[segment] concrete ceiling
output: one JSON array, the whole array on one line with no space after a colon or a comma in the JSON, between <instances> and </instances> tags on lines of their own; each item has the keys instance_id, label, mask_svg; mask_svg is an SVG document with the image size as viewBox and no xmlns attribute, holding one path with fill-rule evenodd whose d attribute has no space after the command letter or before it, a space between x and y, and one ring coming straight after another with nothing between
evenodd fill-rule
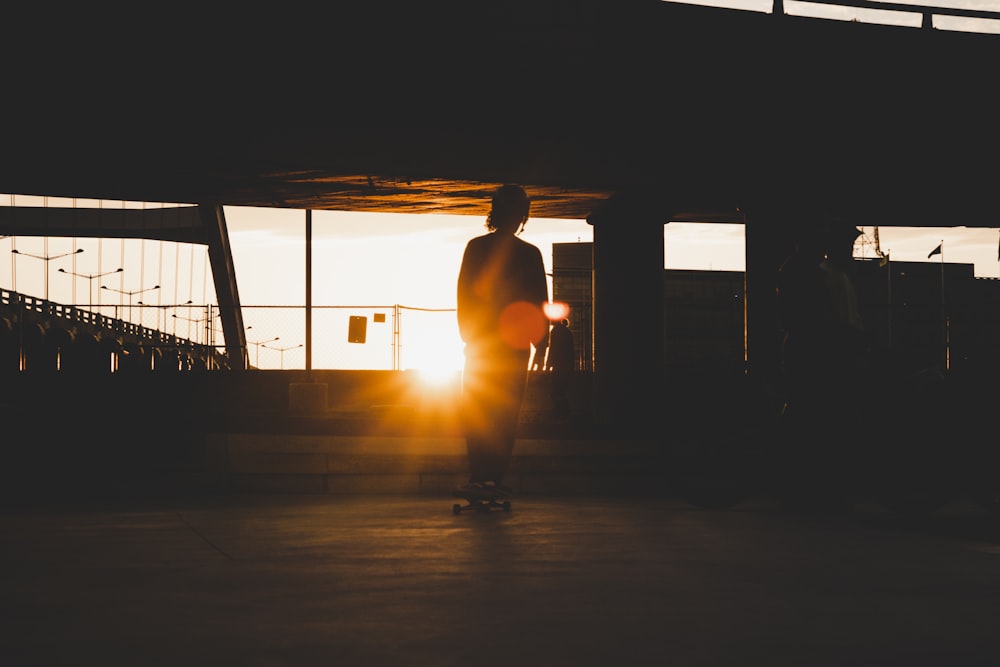
<instances>
[{"instance_id":1,"label":"concrete ceiling","mask_svg":"<svg viewBox=\"0 0 1000 667\"><path fill-rule=\"evenodd\" d=\"M859 224L934 226L999 226L995 196L1000 177L1000 140L994 99L1000 37L788 17L643 0L483 2L356 2L323 11L286 5L262 7L258 13L101 17L68 9L54 17L13 16L2 56L11 68L0 110L0 192L50 196L337 210L485 215L491 189L500 182L521 182L532 192L536 217L582 219L614 193L636 190L662 199L683 218L721 220L791 201L856 217Z\"/></svg>"}]
</instances>

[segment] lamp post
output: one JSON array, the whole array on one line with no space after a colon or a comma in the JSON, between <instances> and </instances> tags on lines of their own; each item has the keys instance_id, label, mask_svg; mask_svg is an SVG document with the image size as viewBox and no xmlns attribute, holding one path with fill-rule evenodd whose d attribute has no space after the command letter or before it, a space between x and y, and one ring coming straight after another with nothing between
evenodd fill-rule
<instances>
[{"instance_id":1,"label":"lamp post","mask_svg":"<svg viewBox=\"0 0 1000 667\"><path fill-rule=\"evenodd\" d=\"M294 346L282 347L272 347L265 344L261 342L261 347L264 347L268 349L276 350L280 352L280 369L283 370L283 356L285 351L292 349L303 347L303 344L299 344Z\"/></svg>"},{"instance_id":2,"label":"lamp post","mask_svg":"<svg viewBox=\"0 0 1000 667\"><path fill-rule=\"evenodd\" d=\"M190 299L182 304L176 304L172 306L175 310L183 306L190 306L194 302ZM171 334L175 336L177 335L177 330L176 332L177 324L175 320L172 329ZM164 319L164 328L166 328L167 321L165 316ZM163 312L166 314L166 311Z\"/></svg>"},{"instance_id":3,"label":"lamp post","mask_svg":"<svg viewBox=\"0 0 1000 667\"><path fill-rule=\"evenodd\" d=\"M275 336L274 338L266 340L260 341L252 341L247 338L247 343L255 346L255 359L254 366L259 369L259 352L260 346L269 343L280 340L280 336ZM248 331L254 327L251 325L246 328Z\"/></svg>"},{"instance_id":4,"label":"lamp post","mask_svg":"<svg viewBox=\"0 0 1000 667\"><path fill-rule=\"evenodd\" d=\"M31 257L42 260L46 262L44 280L44 297L47 302L49 299L49 261L84 252L84 248L80 248L75 251L53 255L39 255L20 251L16 248L11 250L13 254Z\"/></svg>"},{"instance_id":5,"label":"lamp post","mask_svg":"<svg viewBox=\"0 0 1000 667\"><path fill-rule=\"evenodd\" d=\"M89 305L94 306L93 293L93 281L99 278L117 273L123 272L123 268L119 267L117 270L94 274L84 274L65 270L64 268L60 268L56 271L76 277L87 279L89 282Z\"/></svg>"},{"instance_id":6,"label":"lamp post","mask_svg":"<svg viewBox=\"0 0 1000 667\"><path fill-rule=\"evenodd\" d=\"M202 323L206 323L206 330L207 328L207 322L210 321L206 318L201 318L197 319L181 316L176 314L172 314L172 318L189 322L188 329L188 338L190 338L190 324L194 324L198 325ZM208 345L208 337L206 331L206 337L205 344Z\"/></svg>"},{"instance_id":7,"label":"lamp post","mask_svg":"<svg viewBox=\"0 0 1000 667\"><path fill-rule=\"evenodd\" d=\"M160 289L160 285L156 285L152 287L136 290L120 290L103 285L102 284L101 289L112 291L123 295L127 295L129 299L128 319L131 323L133 296L155 290Z\"/></svg>"},{"instance_id":8,"label":"lamp post","mask_svg":"<svg viewBox=\"0 0 1000 667\"><path fill-rule=\"evenodd\" d=\"M159 332L160 330L160 314L161 309L165 314L165 309L170 308L176 308L182 305L188 305L194 303L190 299L183 304L149 304L145 303L141 300L136 301L136 305L149 306L156 308L157 320L156 327ZM166 321L164 321L164 328L166 325Z\"/></svg>"}]
</instances>

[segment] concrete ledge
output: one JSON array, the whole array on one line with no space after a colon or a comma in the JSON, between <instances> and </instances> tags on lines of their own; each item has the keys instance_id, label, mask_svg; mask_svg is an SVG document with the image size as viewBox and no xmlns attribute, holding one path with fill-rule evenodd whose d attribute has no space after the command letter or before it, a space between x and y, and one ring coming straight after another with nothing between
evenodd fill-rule
<instances>
[{"instance_id":1,"label":"concrete ledge","mask_svg":"<svg viewBox=\"0 0 1000 667\"><path fill-rule=\"evenodd\" d=\"M327 383L311 382L291 382L289 386L289 412L293 414L322 414L326 411L328 402L328 387Z\"/></svg>"},{"instance_id":2,"label":"concrete ledge","mask_svg":"<svg viewBox=\"0 0 1000 667\"><path fill-rule=\"evenodd\" d=\"M412 437L248 434L213 435L207 459L226 480L227 490L296 493L446 495L467 477L467 454L464 438L449 436L416 436ZM653 478L662 477L662 448L650 440L561 440L523 439L517 442L506 482L517 493L566 495L631 493L647 486Z\"/></svg>"},{"instance_id":3,"label":"concrete ledge","mask_svg":"<svg viewBox=\"0 0 1000 667\"><path fill-rule=\"evenodd\" d=\"M385 473L325 475L236 474L228 476L224 488L214 490L271 493L349 495L377 495L450 496L451 490L468 479L465 474ZM644 495L654 488L652 474L637 474L591 473L554 473L508 474L505 481L516 495L557 496L611 495Z\"/></svg>"}]
</instances>

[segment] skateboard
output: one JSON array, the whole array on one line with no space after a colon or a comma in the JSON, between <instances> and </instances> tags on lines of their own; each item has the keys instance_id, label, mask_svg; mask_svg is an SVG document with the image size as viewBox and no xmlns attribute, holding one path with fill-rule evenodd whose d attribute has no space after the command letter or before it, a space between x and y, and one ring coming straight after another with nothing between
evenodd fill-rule
<instances>
[{"instance_id":1,"label":"skateboard","mask_svg":"<svg viewBox=\"0 0 1000 667\"><path fill-rule=\"evenodd\" d=\"M473 509L478 512L488 512L495 507L509 512L511 508L511 504L509 500L499 498L493 493L477 493L473 491L454 490L452 495L457 498L461 498L465 500L466 504L455 503L452 508L453 514L460 515L463 510Z\"/></svg>"}]
</instances>

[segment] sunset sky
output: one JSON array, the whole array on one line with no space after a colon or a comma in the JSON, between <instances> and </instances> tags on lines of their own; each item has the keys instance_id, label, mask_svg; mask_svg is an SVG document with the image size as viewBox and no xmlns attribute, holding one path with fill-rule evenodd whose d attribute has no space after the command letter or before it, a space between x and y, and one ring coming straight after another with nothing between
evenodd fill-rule
<instances>
[{"instance_id":1,"label":"sunset sky","mask_svg":"<svg viewBox=\"0 0 1000 667\"><path fill-rule=\"evenodd\" d=\"M314 367L391 368L392 325L369 324L367 345L346 344L346 318L351 314L387 313L391 322L393 306L446 311L455 307L455 284L464 247L469 239L485 232L483 216L411 215L313 211L313 306L349 307L335 313L338 320L314 319ZM190 302L198 306L216 302L204 247L141 240L10 237L0 240L0 286L44 299L46 264L50 300L84 305L92 299L126 318L130 293L136 320L142 311L143 323L200 342L205 318L204 308L174 305ZM250 350L252 362L259 359L261 367L301 367L305 365L302 307L305 303L305 210L225 208L241 300L250 342L279 340ZM1000 228L879 228L880 247L896 261L973 263L976 277L1000 277ZM742 225L671 223L665 225L665 268L739 271L745 269ZM442 366L457 369L461 364L461 348L453 312L405 312L400 336L403 367ZM585 221L530 219L522 238L540 247L547 269L551 273L552 243L592 242L592 229ZM874 257L873 228L866 228L854 255ZM17 205L39 205L37 198L16 197ZM926 256L944 240L943 256ZM120 265L124 271L93 279L81 278L115 271ZM29 255L62 257L45 262ZM49 205L69 205L50 197ZM139 302L161 308L141 308ZM298 306L285 311L275 306Z\"/></svg>"}]
</instances>

